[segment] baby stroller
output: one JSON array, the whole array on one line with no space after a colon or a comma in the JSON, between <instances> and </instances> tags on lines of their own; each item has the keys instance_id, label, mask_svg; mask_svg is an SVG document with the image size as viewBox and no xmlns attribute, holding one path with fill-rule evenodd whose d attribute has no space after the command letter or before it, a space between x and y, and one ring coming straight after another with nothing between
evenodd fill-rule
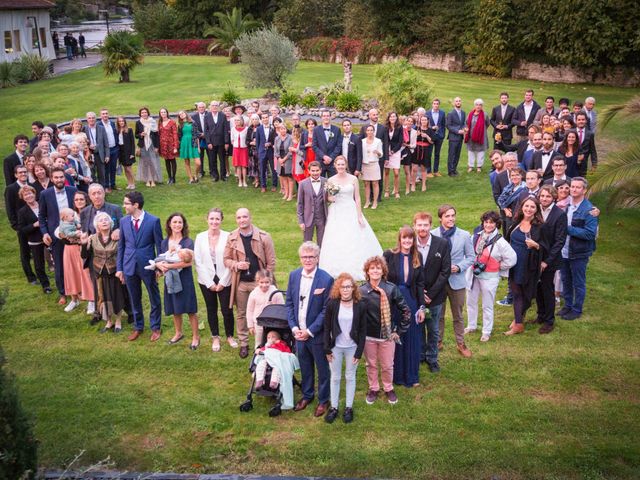
<instances>
[{"instance_id":1,"label":"baby stroller","mask_svg":"<svg viewBox=\"0 0 640 480\"><path fill-rule=\"evenodd\" d=\"M274 330L278 332L281 338L289 347L295 355L295 339L288 324L286 307L282 304L270 304L265 307L262 312L257 318L257 324L263 328L262 336L259 343L260 347L264 346L267 340L267 336L270 331ZM280 416L282 409L282 394L280 390L280 385L274 389L269 386L272 370L271 366L267 366L267 368L264 385L259 389L255 390L256 379L254 374L256 369L255 359L257 354L255 352L250 361L249 370L252 380L246 399L239 407L241 412L249 412L253 407L253 393L259 396L275 398L275 404L269 411L269 417ZM269 300L278 292L285 294L284 291L276 290L270 294ZM293 381L293 386L299 386L300 384L294 376Z\"/></svg>"}]
</instances>

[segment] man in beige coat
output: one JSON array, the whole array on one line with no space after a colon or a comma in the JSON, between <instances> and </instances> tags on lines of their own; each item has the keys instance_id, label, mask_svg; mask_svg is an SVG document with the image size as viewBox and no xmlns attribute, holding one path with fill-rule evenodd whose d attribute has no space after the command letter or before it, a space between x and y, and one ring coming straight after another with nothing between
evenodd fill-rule
<instances>
[{"instance_id":1,"label":"man in beige coat","mask_svg":"<svg viewBox=\"0 0 640 480\"><path fill-rule=\"evenodd\" d=\"M255 275L258 270L266 269L275 274L276 259L274 245L270 235L252 224L251 214L247 208L239 208L236 213L236 222L238 227L229 234L224 254L224 265L232 271L230 306L237 305L237 332L240 343L240 357L245 359L248 355L248 330L246 316L246 311L249 295L256 286Z\"/></svg>"}]
</instances>

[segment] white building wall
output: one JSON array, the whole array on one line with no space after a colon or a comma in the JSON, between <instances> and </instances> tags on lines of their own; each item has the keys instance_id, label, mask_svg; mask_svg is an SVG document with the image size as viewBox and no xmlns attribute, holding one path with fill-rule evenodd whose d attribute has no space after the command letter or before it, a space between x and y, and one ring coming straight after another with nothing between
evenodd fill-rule
<instances>
[{"instance_id":1,"label":"white building wall","mask_svg":"<svg viewBox=\"0 0 640 480\"><path fill-rule=\"evenodd\" d=\"M36 10L4 10L0 11L0 61L12 61L17 59L22 55L26 53L31 53L38 54L39 52L37 45L34 46L32 40L32 28L26 28L27 17L32 17L36 17L38 28L38 39L41 43L41 52L42 56L51 60L56 58L51 37L50 20L49 10L43 9ZM11 31L13 52L5 52L5 32ZM15 35L15 31L18 31L20 51L17 51L17 44ZM41 30L44 29L45 38L41 38ZM35 22L31 19L33 26L35 30Z\"/></svg>"}]
</instances>

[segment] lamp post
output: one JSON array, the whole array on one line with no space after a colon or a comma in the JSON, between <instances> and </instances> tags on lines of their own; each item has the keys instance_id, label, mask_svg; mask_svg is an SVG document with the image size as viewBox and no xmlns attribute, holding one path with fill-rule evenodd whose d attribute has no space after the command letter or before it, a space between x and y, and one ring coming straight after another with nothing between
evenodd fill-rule
<instances>
[{"instance_id":1,"label":"lamp post","mask_svg":"<svg viewBox=\"0 0 640 480\"><path fill-rule=\"evenodd\" d=\"M111 34L110 33L109 24L109 11L105 9L106 10L98 10L99 13L103 13L105 17L107 31L107 35Z\"/></svg>"},{"instance_id":2,"label":"lamp post","mask_svg":"<svg viewBox=\"0 0 640 480\"><path fill-rule=\"evenodd\" d=\"M31 28L33 29L35 25L35 27L39 56L42 57L41 45L40 34L37 21L37 17L35 16L28 16L26 17L27 19L25 25L27 28ZM33 19L33 23L32 24L31 19ZM32 36L33 38L33 33Z\"/></svg>"}]
</instances>

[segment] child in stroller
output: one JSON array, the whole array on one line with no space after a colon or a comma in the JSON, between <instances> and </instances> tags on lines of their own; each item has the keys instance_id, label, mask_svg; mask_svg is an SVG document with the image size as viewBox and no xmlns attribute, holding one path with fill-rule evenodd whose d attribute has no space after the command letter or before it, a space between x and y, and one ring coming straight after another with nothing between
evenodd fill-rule
<instances>
[{"instance_id":1,"label":"child in stroller","mask_svg":"<svg viewBox=\"0 0 640 480\"><path fill-rule=\"evenodd\" d=\"M295 340L288 324L285 305L279 304L271 304L266 306L257 319L257 324L262 327L262 337L259 341L257 350L249 365L249 370L252 375L252 382L245 402L240 405L240 411L249 412L253 407L253 394L275 398L276 403L269 411L270 416L279 416L282 409L293 409L293 385L299 385L294 376L294 371L299 369L298 358L293 354L295 347ZM280 292L276 290L271 295ZM274 376L274 367L276 371Z\"/></svg>"}]
</instances>

